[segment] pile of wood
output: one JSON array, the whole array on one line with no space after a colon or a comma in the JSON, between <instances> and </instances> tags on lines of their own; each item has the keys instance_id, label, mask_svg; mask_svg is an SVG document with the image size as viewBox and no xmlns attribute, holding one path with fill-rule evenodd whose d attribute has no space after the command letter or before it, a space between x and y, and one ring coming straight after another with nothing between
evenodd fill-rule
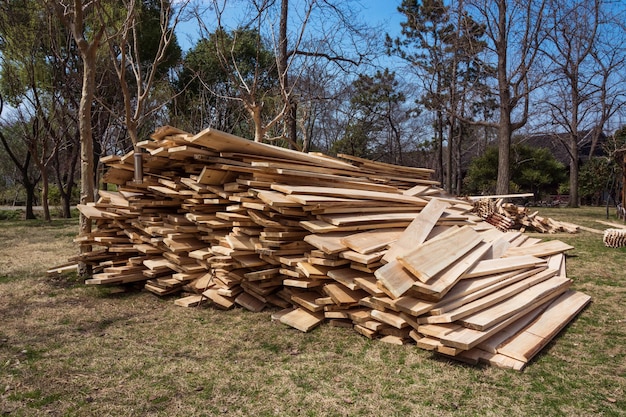
<instances>
[{"instance_id":1,"label":"pile of wood","mask_svg":"<svg viewBox=\"0 0 626 417\"><path fill-rule=\"evenodd\" d=\"M577 233L579 229L577 225L544 217L538 215L538 211L531 212L529 208L518 206L512 203L505 203L503 198L495 198L485 197L474 200L474 212L486 221L503 231L513 230L528 231L543 233L556 233L560 232L569 233Z\"/></svg>"},{"instance_id":2,"label":"pile of wood","mask_svg":"<svg viewBox=\"0 0 626 417\"><path fill-rule=\"evenodd\" d=\"M542 242L518 232L502 232L472 213L473 204L444 194L430 178L431 170L394 166L340 154L340 159L318 154L306 154L253 142L210 129L193 135L166 126L141 143L144 173L142 184L134 183L133 153L103 158L108 168L104 181L118 186L117 191L101 192L98 202L78 208L97 225L93 232L76 240L94 249L73 259L93 264L94 276L85 282L100 285L142 283L146 289L160 295L176 293L191 294L175 301L187 307L207 302L224 310L238 305L254 312L274 306L274 318L305 333L324 322L350 328L367 337L398 344L415 343L420 347L472 363L483 362L519 370L590 301L590 297L570 289L571 280L566 277L564 252L572 247L559 241Z\"/></svg>"},{"instance_id":3,"label":"pile of wood","mask_svg":"<svg viewBox=\"0 0 626 417\"><path fill-rule=\"evenodd\" d=\"M617 248L626 246L626 229L620 228L608 228L603 233L603 242L606 247Z\"/></svg>"}]
</instances>

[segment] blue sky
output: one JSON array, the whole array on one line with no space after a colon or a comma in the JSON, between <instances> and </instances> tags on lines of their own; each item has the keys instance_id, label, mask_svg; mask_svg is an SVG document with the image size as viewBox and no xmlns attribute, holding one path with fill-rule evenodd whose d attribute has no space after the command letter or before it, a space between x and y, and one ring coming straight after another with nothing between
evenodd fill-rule
<instances>
[{"instance_id":1,"label":"blue sky","mask_svg":"<svg viewBox=\"0 0 626 417\"><path fill-rule=\"evenodd\" d=\"M364 16L370 23L377 23L384 24L386 27L388 32L399 32L400 28L400 23L403 19L401 14L397 10L402 0L362 0L365 9Z\"/></svg>"},{"instance_id":2,"label":"blue sky","mask_svg":"<svg viewBox=\"0 0 626 417\"><path fill-rule=\"evenodd\" d=\"M372 26L380 26L383 28L382 37L386 33L393 35L399 34L400 30L400 23L403 19L401 14L397 10L402 0L360 0L360 4L362 5L362 9L359 13L366 22ZM190 22L180 24L178 29L179 41L183 50L186 51L194 45L189 38L196 39L197 37L196 23Z\"/></svg>"}]
</instances>

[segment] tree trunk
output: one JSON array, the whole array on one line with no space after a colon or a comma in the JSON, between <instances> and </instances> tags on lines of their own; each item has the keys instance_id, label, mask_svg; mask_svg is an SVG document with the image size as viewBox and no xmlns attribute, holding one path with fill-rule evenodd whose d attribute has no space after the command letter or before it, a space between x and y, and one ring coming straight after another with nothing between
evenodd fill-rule
<instances>
[{"instance_id":1,"label":"tree trunk","mask_svg":"<svg viewBox=\"0 0 626 417\"><path fill-rule=\"evenodd\" d=\"M459 123L457 138L455 142L455 154L456 176L456 186L455 195L461 195L462 191L463 176L462 167L462 149L463 127L463 123Z\"/></svg>"},{"instance_id":2,"label":"tree trunk","mask_svg":"<svg viewBox=\"0 0 626 417\"><path fill-rule=\"evenodd\" d=\"M48 197L49 193L49 182L48 175L46 171L46 166L41 167L42 171L41 173L42 177L41 178L42 182L41 201L43 209L44 217L44 221L50 222L51 220Z\"/></svg>"},{"instance_id":3,"label":"tree trunk","mask_svg":"<svg viewBox=\"0 0 626 417\"><path fill-rule=\"evenodd\" d=\"M262 120L261 111L262 107L257 105L253 107L249 108L249 111L254 123L254 129L255 127L254 136L254 141L259 143L263 142L265 135L265 131Z\"/></svg>"},{"instance_id":4,"label":"tree trunk","mask_svg":"<svg viewBox=\"0 0 626 417\"><path fill-rule=\"evenodd\" d=\"M578 162L579 158L578 139L578 135L574 134L570 139L570 161L569 196L570 194L568 206L574 208L579 207L579 194L578 190L579 186L579 167Z\"/></svg>"},{"instance_id":5,"label":"tree trunk","mask_svg":"<svg viewBox=\"0 0 626 417\"><path fill-rule=\"evenodd\" d=\"M449 117L448 136L448 142L446 159L447 173L445 180L445 191L452 194L452 180L453 176L452 157L454 147L453 143L454 131L454 126L453 117Z\"/></svg>"},{"instance_id":6,"label":"tree trunk","mask_svg":"<svg viewBox=\"0 0 626 417\"><path fill-rule=\"evenodd\" d=\"M436 126L437 126L436 133L437 138L436 139L437 152L436 159L436 164L435 169L438 175L437 180L443 185L444 180L443 165L443 117L441 111L437 111L437 115Z\"/></svg>"},{"instance_id":7,"label":"tree trunk","mask_svg":"<svg viewBox=\"0 0 626 417\"><path fill-rule=\"evenodd\" d=\"M500 123L498 129L498 167L496 189L496 194L509 194L510 172L510 157L511 133L510 113L506 112L502 112L500 116Z\"/></svg>"},{"instance_id":8,"label":"tree trunk","mask_svg":"<svg viewBox=\"0 0 626 417\"><path fill-rule=\"evenodd\" d=\"M289 111L287 114L287 133L289 139L290 149L296 150L298 148L295 146L297 143L297 107L296 103L293 103L291 97L289 97L290 104L289 105Z\"/></svg>"},{"instance_id":9,"label":"tree trunk","mask_svg":"<svg viewBox=\"0 0 626 417\"><path fill-rule=\"evenodd\" d=\"M34 202L35 191L36 183L31 185L30 181L22 182L25 189L26 195L26 208L25 219L30 220L36 219L33 208Z\"/></svg>"},{"instance_id":10,"label":"tree trunk","mask_svg":"<svg viewBox=\"0 0 626 417\"><path fill-rule=\"evenodd\" d=\"M498 5L498 37L496 43L497 61L497 69L499 104L498 146L499 153L496 189L496 194L509 194L510 170L510 149L512 132L511 113L511 98L507 73L507 55L508 51L507 44L507 0L499 0Z\"/></svg>"},{"instance_id":11,"label":"tree trunk","mask_svg":"<svg viewBox=\"0 0 626 417\"><path fill-rule=\"evenodd\" d=\"M279 28L278 62L277 63L279 74L282 80L282 95L286 106L285 117L286 132L291 149L296 149L297 137L297 110L296 105L293 101L290 91L290 85L287 71L288 59L288 39L287 34L288 20L289 0L281 0L281 6Z\"/></svg>"},{"instance_id":12,"label":"tree trunk","mask_svg":"<svg viewBox=\"0 0 626 417\"><path fill-rule=\"evenodd\" d=\"M82 54L83 66L83 81L82 94L79 107L79 127L81 139L80 160L81 186L80 200L81 204L86 204L94 201L94 196L95 188L93 171L94 165L92 128L91 123L92 104L95 88L96 63L95 58L96 48L91 48ZM79 235L84 236L90 234L92 230L92 221L81 213L79 221ZM79 275L84 277L90 276L92 272L90 265L81 262L79 265ZM92 250L91 245L81 245L81 253L85 253Z\"/></svg>"}]
</instances>

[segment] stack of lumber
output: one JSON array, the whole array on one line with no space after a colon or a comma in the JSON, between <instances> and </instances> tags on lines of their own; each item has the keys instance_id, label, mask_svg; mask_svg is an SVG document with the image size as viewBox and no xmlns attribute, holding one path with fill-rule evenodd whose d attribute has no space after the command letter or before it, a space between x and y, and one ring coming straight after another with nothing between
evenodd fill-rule
<instances>
[{"instance_id":1,"label":"stack of lumber","mask_svg":"<svg viewBox=\"0 0 626 417\"><path fill-rule=\"evenodd\" d=\"M78 237L77 243L96 248L73 259L91 264L95 273L86 283L102 285L140 283L159 296L183 291L192 294L177 300L177 305L192 306L207 302L218 308L229 309L237 305L255 312L274 306L274 319L306 333L325 321L332 325L352 328L360 334L394 344L416 343L419 347L465 361L520 369L590 302L590 297L571 289L571 280L566 277L564 252L572 247L559 241L543 242L516 232L502 232L472 213L473 204L444 194L426 169L395 166L345 155L334 158L319 154L306 154L253 142L211 129L193 135L165 126L141 144L144 170L143 183L134 183L133 154L103 158L108 168L104 181L117 185L117 191L100 192L99 201L78 208L96 224L92 234Z\"/></svg>"},{"instance_id":2,"label":"stack of lumber","mask_svg":"<svg viewBox=\"0 0 626 417\"><path fill-rule=\"evenodd\" d=\"M620 228L619 229L615 228L609 228L604 231L603 236L603 243L608 247L615 248L622 247L626 246L626 229Z\"/></svg>"},{"instance_id":3,"label":"stack of lumber","mask_svg":"<svg viewBox=\"0 0 626 417\"><path fill-rule=\"evenodd\" d=\"M556 233L560 232L569 233L577 233L579 229L577 225L544 217L538 215L538 211L530 212L529 208L518 206L512 203L505 203L503 198L491 198L487 196L482 198L474 200L474 212L486 221L503 231L513 230L532 231L542 233Z\"/></svg>"}]
</instances>

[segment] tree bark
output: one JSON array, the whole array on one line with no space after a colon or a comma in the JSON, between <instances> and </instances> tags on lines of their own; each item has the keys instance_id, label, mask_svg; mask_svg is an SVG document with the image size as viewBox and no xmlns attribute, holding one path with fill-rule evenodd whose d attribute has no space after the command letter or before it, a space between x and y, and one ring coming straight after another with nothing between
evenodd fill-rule
<instances>
[{"instance_id":1,"label":"tree bark","mask_svg":"<svg viewBox=\"0 0 626 417\"><path fill-rule=\"evenodd\" d=\"M448 134L448 151L446 157L447 174L445 178L445 191L451 194L452 190L452 186L453 170L452 161L453 151L455 147L453 142L454 132L454 119L452 115L449 119Z\"/></svg>"},{"instance_id":2,"label":"tree bark","mask_svg":"<svg viewBox=\"0 0 626 417\"><path fill-rule=\"evenodd\" d=\"M443 147L443 116L442 112L438 109L436 123L437 127L436 132L436 142L437 148L436 165L435 169L438 175L438 180L443 186L444 178Z\"/></svg>"},{"instance_id":3,"label":"tree bark","mask_svg":"<svg viewBox=\"0 0 626 417\"><path fill-rule=\"evenodd\" d=\"M573 133L570 139L570 169L569 188L570 186L569 194L570 196L568 206L574 208L579 207L579 167L578 163L579 158L578 135Z\"/></svg>"},{"instance_id":4,"label":"tree bark","mask_svg":"<svg viewBox=\"0 0 626 417\"><path fill-rule=\"evenodd\" d=\"M33 208L34 202L35 191L36 183L32 184L29 180L22 183L25 189L26 195L25 219L30 220L36 219Z\"/></svg>"},{"instance_id":5,"label":"tree bark","mask_svg":"<svg viewBox=\"0 0 626 417\"><path fill-rule=\"evenodd\" d=\"M90 42L84 37L84 10L88 5L79 0L74 0L72 9L66 9L62 4L55 0L53 6L56 14L71 31L80 52L83 68L82 92L79 107L79 127L81 147L80 152L80 164L81 182L80 201L83 205L95 200L94 165L92 123L92 104L95 92L96 62L96 54L104 32L104 26L100 27L94 34ZM92 232L92 221L81 213L79 220L79 235L83 236ZM90 276L92 272L90 265L80 261L78 267L80 276L85 277ZM92 248L88 245L81 245L81 253L89 252Z\"/></svg>"},{"instance_id":6,"label":"tree bark","mask_svg":"<svg viewBox=\"0 0 626 417\"><path fill-rule=\"evenodd\" d=\"M507 71L507 17L506 0L500 0L498 4L498 38L496 42L496 52L498 58L497 69L499 104L498 145L499 152L496 188L496 194L509 194L510 170L510 145L512 133L511 114L511 100L509 88L509 81Z\"/></svg>"},{"instance_id":7,"label":"tree bark","mask_svg":"<svg viewBox=\"0 0 626 417\"><path fill-rule=\"evenodd\" d=\"M498 168L496 188L496 194L508 194L510 190L510 161L511 131L510 112L500 112L500 123L498 129Z\"/></svg>"},{"instance_id":8,"label":"tree bark","mask_svg":"<svg viewBox=\"0 0 626 417\"><path fill-rule=\"evenodd\" d=\"M42 183L41 200L43 211L45 221L50 222L51 220L51 216L50 212L48 199L49 191L49 182L48 175L46 169L47 167L44 166L41 173L42 177Z\"/></svg>"}]
</instances>

